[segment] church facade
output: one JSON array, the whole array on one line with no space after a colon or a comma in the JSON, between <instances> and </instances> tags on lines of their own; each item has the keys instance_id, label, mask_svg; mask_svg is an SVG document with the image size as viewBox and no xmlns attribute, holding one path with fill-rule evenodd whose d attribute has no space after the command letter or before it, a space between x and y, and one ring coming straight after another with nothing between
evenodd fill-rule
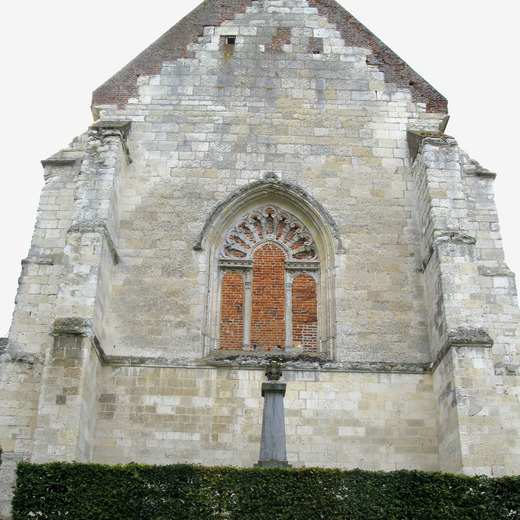
<instances>
[{"instance_id":1,"label":"church facade","mask_svg":"<svg viewBox=\"0 0 520 520\"><path fill-rule=\"evenodd\" d=\"M7 515L14 466L18 460L120 463L190 463L250 466L258 461L262 414L261 388L266 364L275 359L282 362L288 462L293 465L390 470L403 468L496 476L520 473L520 329L514 276L505 264L493 194L494 175L469 157L446 132L447 100L333 0L207 0L92 94L93 125L64 149L43 162L45 178L32 245L22 271L10 335L0 354L0 445L4 451L1 471L2 514Z\"/></svg>"}]
</instances>

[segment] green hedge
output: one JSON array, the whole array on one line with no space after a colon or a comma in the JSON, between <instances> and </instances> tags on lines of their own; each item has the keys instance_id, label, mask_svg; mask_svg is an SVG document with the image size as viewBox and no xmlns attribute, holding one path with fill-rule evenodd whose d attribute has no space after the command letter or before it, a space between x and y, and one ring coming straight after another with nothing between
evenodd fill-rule
<instances>
[{"instance_id":1,"label":"green hedge","mask_svg":"<svg viewBox=\"0 0 520 520\"><path fill-rule=\"evenodd\" d=\"M520 519L520 476L494 479L412 471L374 472L308 468L303 469L207 467L189 465L149 466L133 464L122 466L56 463L39 465L20 463L17 469L17 478L12 507L13 520L68 518L72 520L203 520L207 519L246 520L357 520L399 520L414 519L427 520L442 519L457 520L480 519L485 520Z\"/></svg>"}]
</instances>

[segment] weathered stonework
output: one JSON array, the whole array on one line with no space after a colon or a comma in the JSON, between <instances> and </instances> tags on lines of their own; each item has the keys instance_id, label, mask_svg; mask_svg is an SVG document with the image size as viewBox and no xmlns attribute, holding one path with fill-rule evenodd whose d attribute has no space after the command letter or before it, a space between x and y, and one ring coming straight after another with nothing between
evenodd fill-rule
<instances>
[{"instance_id":1,"label":"weathered stonework","mask_svg":"<svg viewBox=\"0 0 520 520\"><path fill-rule=\"evenodd\" d=\"M116 463L135 461L147 463L186 462L250 466L259 460L264 369L274 359L282 363L288 464L382 470L405 468L496 475L520 473L520 330L515 279L504 260L492 185L495 176L466 155L446 132L446 100L333 0L208 0L102 86L93 95L94 124L68 147L43 162L45 178L32 245L23 266L8 343L0 343L0 445L4 451L0 480L0 515L7 516L15 461L70 460Z\"/></svg>"}]
</instances>

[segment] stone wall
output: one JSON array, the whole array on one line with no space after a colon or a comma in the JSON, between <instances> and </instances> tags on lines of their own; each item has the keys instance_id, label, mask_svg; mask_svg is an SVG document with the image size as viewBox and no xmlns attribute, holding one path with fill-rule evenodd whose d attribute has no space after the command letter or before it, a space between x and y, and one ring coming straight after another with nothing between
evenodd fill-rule
<instances>
[{"instance_id":1,"label":"stone wall","mask_svg":"<svg viewBox=\"0 0 520 520\"><path fill-rule=\"evenodd\" d=\"M419 137L421 143L413 168L423 232L422 236L423 266L429 312L429 321L434 377L439 408L439 444L442 470L451 472L482 473L497 475L517 471L517 462L509 448L504 446L503 433L517 431L516 411L511 422L501 414L502 384L511 385L509 390L517 396L516 375L519 367L517 363L519 319L514 276L505 265L490 183L495 176L464 155L453 138L437 133L422 132Z\"/></svg>"},{"instance_id":2,"label":"stone wall","mask_svg":"<svg viewBox=\"0 0 520 520\"><path fill-rule=\"evenodd\" d=\"M287 385L286 414L288 459L291 464L386 470L405 468L497 475L520 472L519 312L514 275L505 266L492 190L493 175L467 156L446 130L446 100L333 0L208 0L94 93L95 125L44 163L45 179L32 246L23 265L9 341L0 352L0 444L4 450L2 514L8 515L9 487L17 459L156 463L179 462L250 465L258 460L263 371L270 355L282 357ZM259 268L266 251L274 254L267 269Z\"/></svg>"},{"instance_id":3,"label":"stone wall","mask_svg":"<svg viewBox=\"0 0 520 520\"><path fill-rule=\"evenodd\" d=\"M343 360L429 362L422 279L416 268L421 259L410 193L413 189L406 137L407 125L413 120L434 121L424 105L413 103L411 92L386 81L378 67L366 62L371 50L345 45L337 28L305 2L291 2L289 7L257 3L219 27L207 27L197 42L188 46L194 57L164 63L160 74L139 77L139 94L122 110L100 106L101 117L133 120L127 143L133 161L121 182L121 222L117 248L121 261L114 273L107 342L115 355L146 355L196 359L208 350L201 350L201 331L210 349L218 347L218 326L207 328L220 306L203 300L219 292L217 258L222 236L211 239L204 235L202 251L194 250L210 214L247 186L270 178L303 191L326 209L345 243L343 250L324 251L322 271L333 291L326 300L319 294L319 323L330 317L332 324L319 333L323 351ZM280 28L290 29L291 42L275 53L266 49ZM322 38L324 54L308 53L308 38ZM236 36L232 50L221 50L221 36ZM275 199L288 210L282 189ZM233 224L232 208L226 218ZM244 213L235 208L235 219Z\"/></svg>"},{"instance_id":4,"label":"stone wall","mask_svg":"<svg viewBox=\"0 0 520 520\"><path fill-rule=\"evenodd\" d=\"M262 411L261 385L265 378L262 370L202 367L195 368L105 367L99 399L95 461L117 463L145 460L154 463L194 462L209 465L232 464L238 466L253 466L259 458ZM294 466L318 466L383 470L414 468L432 471L439 469L436 427L436 408L431 375L397 374L368 374L309 370L284 372L283 380L287 383L285 407L288 461Z\"/></svg>"},{"instance_id":5,"label":"stone wall","mask_svg":"<svg viewBox=\"0 0 520 520\"><path fill-rule=\"evenodd\" d=\"M41 377L43 366L43 358L37 356L12 352L2 349L0 353L0 446L3 451L0 472L0 516L9 514L16 463L22 460L30 461L33 444L34 429L38 408L38 399L41 387Z\"/></svg>"}]
</instances>

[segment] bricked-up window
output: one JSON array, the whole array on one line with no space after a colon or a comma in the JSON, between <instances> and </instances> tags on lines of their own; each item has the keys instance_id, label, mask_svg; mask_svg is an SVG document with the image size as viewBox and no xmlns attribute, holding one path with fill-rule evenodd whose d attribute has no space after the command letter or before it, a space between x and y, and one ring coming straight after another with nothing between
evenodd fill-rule
<instances>
[{"instance_id":1,"label":"bricked-up window","mask_svg":"<svg viewBox=\"0 0 520 520\"><path fill-rule=\"evenodd\" d=\"M251 342L253 346L261 346L265 349L285 346L285 254L278 246L272 243L267 243L256 250L253 256L252 312L251 317Z\"/></svg>"},{"instance_id":2,"label":"bricked-up window","mask_svg":"<svg viewBox=\"0 0 520 520\"><path fill-rule=\"evenodd\" d=\"M292 289L292 309L293 315L292 319L293 325L293 343L297 346L301 346L304 350L311 351L317 350L317 313L316 282L312 276L303 274L296 277L293 282Z\"/></svg>"},{"instance_id":3,"label":"bricked-up window","mask_svg":"<svg viewBox=\"0 0 520 520\"><path fill-rule=\"evenodd\" d=\"M297 347L317 351L318 345L317 289L316 282L320 266L316 245L305 225L292 214L273 205L268 205L244 215L226 234L221 250L219 265L222 279L219 348L223 349L270 350L279 347L286 350Z\"/></svg>"},{"instance_id":4,"label":"bricked-up window","mask_svg":"<svg viewBox=\"0 0 520 520\"><path fill-rule=\"evenodd\" d=\"M241 274L230 272L225 275L222 282L222 299L221 322L220 345L222 349L242 349L243 345L244 325L243 311L244 301L244 282Z\"/></svg>"},{"instance_id":5,"label":"bricked-up window","mask_svg":"<svg viewBox=\"0 0 520 520\"><path fill-rule=\"evenodd\" d=\"M322 54L324 49L323 42L323 38L318 38L313 37L309 38L308 48L308 52L314 54Z\"/></svg>"},{"instance_id":6,"label":"bricked-up window","mask_svg":"<svg viewBox=\"0 0 520 520\"><path fill-rule=\"evenodd\" d=\"M291 28L287 27L279 27L276 32L276 33L272 38L271 43L265 46L266 51L275 53L284 51L283 50L284 45L289 45L291 42Z\"/></svg>"}]
</instances>

